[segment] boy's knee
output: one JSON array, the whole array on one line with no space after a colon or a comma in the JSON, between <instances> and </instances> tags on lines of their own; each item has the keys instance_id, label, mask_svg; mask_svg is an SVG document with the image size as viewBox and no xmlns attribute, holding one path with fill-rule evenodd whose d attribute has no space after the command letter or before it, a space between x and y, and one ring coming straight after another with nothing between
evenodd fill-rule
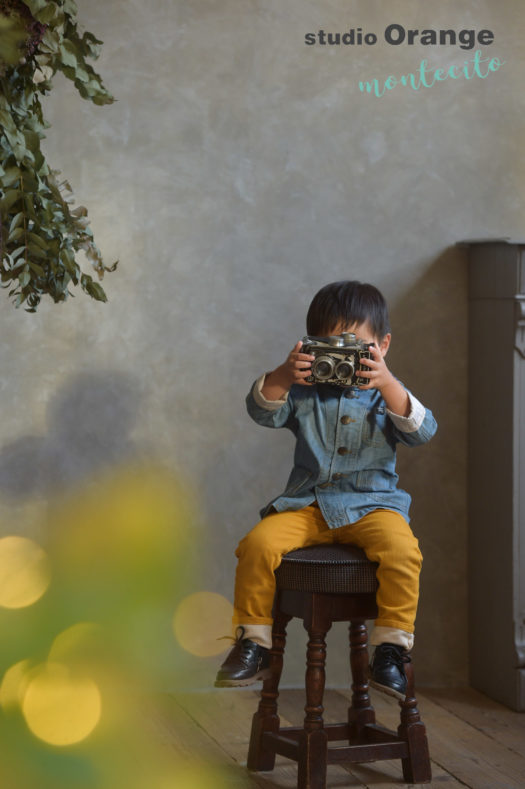
<instances>
[{"instance_id":1,"label":"boy's knee","mask_svg":"<svg viewBox=\"0 0 525 789\"><path fill-rule=\"evenodd\" d=\"M272 542L268 539L268 535L261 529L254 528L241 540L235 552L235 556L238 558L248 555L252 555L259 556L274 552L272 549Z\"/></svg>"},{"instance_id":2,"label":"boy's knee","mask_svg":"<svg viewBox=\"0 0 525 789\"><path fill-rule=\"evenodd\" d=\"M384 566L386 565L411 567L415 571L420 571L422 566L423 558L422 554L419 548L418 540L412 534L401 539L391 539L383 548L376 559Z\"/></svg>"},{"instance_id":3,"label":"boy's knee","mask_svg":"<svg viewBox=\"0 0 525 789\"><path fill-rule=\"evenodd\" d=\"M399 549L405 559L415 565L421 567L423 559L422 553L421 553L418 540L412 533L400 544Z\"/></svg>"}]
</instances>

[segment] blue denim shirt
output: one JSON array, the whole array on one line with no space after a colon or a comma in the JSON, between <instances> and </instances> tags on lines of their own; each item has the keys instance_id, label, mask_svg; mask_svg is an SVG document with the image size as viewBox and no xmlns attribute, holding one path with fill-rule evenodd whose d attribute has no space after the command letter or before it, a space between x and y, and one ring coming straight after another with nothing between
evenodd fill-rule
<instances>
[{"instance_id":1,"label":"blue denim shirt","mask_svg":"<svg viewBox=\"0 0 525 789\"><path fill-rule=\"evenodd\" d=\"M276 428L287 427L296 437L294 465L284 491L261 510L262 518L273 508L278 511L302 509L316 501L329 527L336 528L356 521L369 512L379 508L399 511L408 521L411 498L407 492L397 487L398 476L395 471L397 442L413 447L425 443L434 435L437 425L433 415L409 392L411 412L407 418L389 412L378 389L362 390L356 387L341 388L330 384L318 384L314 386L293 385L285 400L268 402L260 393L261 378L252 388L246 399L249 414L260 425Z\"/></svg>"}]
</instances>

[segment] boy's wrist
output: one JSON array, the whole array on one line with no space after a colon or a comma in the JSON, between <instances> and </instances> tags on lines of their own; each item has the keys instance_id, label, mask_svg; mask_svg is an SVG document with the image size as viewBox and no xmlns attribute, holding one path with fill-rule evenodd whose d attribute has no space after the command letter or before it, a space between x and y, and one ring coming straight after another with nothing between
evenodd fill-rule
<instances>
[{"instance_id":1,"label":"boy's wrist","mask_svg":"<svg viewBox=\"0 0 525 789\"><path fill-rule=\"evenodd\" d=\"M266 375L262 391L263 395L270 400L274 400L281 399L290 389L293 382L283 365L282 365Z\"/></svg>"},{"instance_id":2,"label":"boy's wrist","mask_svg":"<svg viewBox=\"0 0 525 789\"><path fill-rule=\"evenodd\" d=\"M408 394L400 382L390 373L383 386L378 387L388 409L392 412L400 416L406 417L409 415L411 407Z\"/></svg>"},{"instance_id":3,"label":"boy's wrist","mask_svg":"<svg viewBox=\"0 0 525 789\"><path fill-rule=\"evenodd\" d=\"M404 390L399 381L395 378L393 374L389 372L384 382L378 387L380 392L384 397L384 393L388 391L398 387Z\"/></svg>"}]
</instances>

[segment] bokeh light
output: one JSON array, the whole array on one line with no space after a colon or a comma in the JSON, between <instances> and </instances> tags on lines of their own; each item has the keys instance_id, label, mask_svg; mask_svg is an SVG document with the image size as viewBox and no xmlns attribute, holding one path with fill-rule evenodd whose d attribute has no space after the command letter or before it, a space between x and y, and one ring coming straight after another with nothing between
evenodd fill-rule
<instances>
[{"instance_id":1,"label":"bokeh light","mask_svg":"<svg viewBox=\"0 0 525 789\"><path fill-rule=\"evenodd\" d=\"M228 635L231 631L231 622L233 610L232 604L223 596L214 592L202 591L190 595L183 599L177 607L173 620L173 627L176 638L182 647L191 654L200 657L213 656L225 651L228 645L226 640L221 640L223 636Z\"/></svg>"},{"instance_id":2,"label":"bokeh light","mask_svg":"<svg viewBox=\"0 0 525 789\"><path fill-rule=\"evenodd\" d=\"M95 622L79 622L60 632L55 638L50 648L48 658L49 662L66 663L83 663L95 657L103 637L103 628Z\"/></svg>"},{"instance_id":3,"label":"bokeh light","mask_svg":"<svg viewBox=\"0 0 525 789\"><path fill-rule=\"evenodd\" d=\"M0 686L0 703L4 710L14 707L20 706L29 681L28 675L32 665L31 660L27 659L18 662L9 668L5 673Z\"/></svg>"},{"instance_id":4,"label":"bokeh light","mask_svg":"<svg viewBox=\"0 0 525 789\"><path fill-rule=\"evenodd\" d=\"M98 687L90 678L72 676L68 667L59 663L46 663L29 682L24 695L22 707L26 723L33 733L42 740L52 745L61 746L70 745L82 741L94 730L101 716L101 697Z\"/></svg>"},{"instance_id":5,"label":"bokeh light","mask_svg":"<svg viewBox=\"0 0 525 789\"><path fill-rule=\"evenodd\" d=\"M24 537L16 536L7 536L0 539L0 606L13 609L29 606L41 598L49 585L51 576L49 560L45 551L35 542Z\"/></svg>"}]
</instances>

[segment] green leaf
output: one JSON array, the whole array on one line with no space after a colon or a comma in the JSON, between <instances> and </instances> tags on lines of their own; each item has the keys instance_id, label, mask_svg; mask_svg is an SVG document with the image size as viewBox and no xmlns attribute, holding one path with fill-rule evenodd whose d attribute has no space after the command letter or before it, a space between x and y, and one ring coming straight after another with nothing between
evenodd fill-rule
<instances>
[{"instance_id":1,"label":"green leaf","mask_svg":"<svg viewBox=\"0 0 525 789\"><path fill-rule=\"evenodd\" d=\"M24 133L25 142L28 149L34 153L40 150L40 135L35 131L30 130L26 130Z\"/></svg>"},{"instance_id":2,"label":"green leaf","mask_svg":"<svg viewBox=\"0 0 525 789\"><path fill-rule=\"evenodd\" d=\"M11 253L11 257L13 261L21 254L25 251L26 247L23 245L18 247L12 252Z\"/></svg>"},{"instance_id":3,"label":"green leaf","mask_svg":"<svg viewBox=\"0 0 525 789\"><path fill-rule=\"evenodd\" d=\"M21 19L17 16L8 17L0 16L0 60L4 64L17 65L21 56L21 51L20 47L27 38L27 32Z\"/></svg>"},{"instance_id":4,"label":"green leaf","mask_svg":"<svg viewBox=\"0 0 525 789\"><path fill-rule=\"evenodd\" d=\"M48 0L24 0L25 6L26 4L34 17L40 21L40 16L42 12L46 9L49 4ZM56 5L53 2L52 5Z\"/></svg>"},{"instance_id":5,"label":"green leaf","mask_svg":"<svg viewBox=\"0 0 525 789\"><path fill-rule=\"evenodd\" d=\"M28 233L29 238L41 248L46 252L49 248L49 243L45 239L33 232Z\"/></svg>"},{"instance_id":6,"label":"green leaf","mask_svg":"<svg viewBox=\"0 0 525 789\"><path fill-rule=\"evenodd\" d=\"M76 48L68 40L64 40L60 46L60 53L62 58L62 62L66 65L76 69L77 65L77 55Z\"/></svg>"},{"instance_id":7,"label":"green leaf","mask_svg":"<svg viewBox=\"0 0 525 789\"><path fill-rule=\"evenodd\" d=\"M2 188L12 186L15 182L19 180L21 174L21 170L17 167L11 167L6 169L5 174L1 181Z\"/></svg>"},{"instance_id":8,"label":"green leaf","mask_svg":"<svg viewBox=\"0 0 525 789\"><path fill-rule=\"evenodd\" d=\"M19 277L19 281L22 288L29 284L31 277L29 271L23 270Z\"/></svg>"},{"instance_id":9,"label":"green leaf","mask_svg":"<svg viewBox=\"0 0 525 789\"><path fill-rule=\"evenodd\" d=\"M0 201L0 209L2 212L7 212L20 198L22 194L20 190L16 189L17 190L7 190L4 197Z\"/></svg>"},{"instance_id":10,"label":"green leaf","mask_svg":"<svg viewBox=\"0 0 525 789\"><path fill-rule=\"evenodd\" d=\"M55 2L47 2L46 6L43 10L39 12L38 17L38 21L44 24L48 23L57 16L57 12L59 11L58 7Z\"/></svg>"},{"instance_id":11,"label":"green leaf","mask_svg":"<svg viewBox=\"0 0 525 789\"><path fill-rule=\"evenodd\" d=\"M15 228L19 227L22 224L24 216L23 212L18 212L20 213L15 214L11 221L9 232L10 234Z\"/></svg>"},{"instance_id":12,"label":"green leaf","mask_svg":"<svg viewBox=\"0 0 525 789\"><path fill-rule=\"evenodd\" d=\"M24 235L24 228L22 227L18 227L13 230L13 231L9 233L8 239L8 243L15 241L20 238Z\"/></svg>"},{"instance_id":13,"label":"green leaf","mask_svg":"<svg viewBox=\"0 0 525 789\"><path fill-rule=\"evenodd\" d=\"M48 256L46 252L45 252L39 247L32 243L28 243L28 250L32 256L36 257L43 260L47 260Z\"/></svg>"},{"instance_id":14,"label":"green leaf","mask_svg":"<svg viewBox=\"0 0 525 789\"><path fill-rule=\"evenodd\" d=\"M0 124L4 129L8 129L12 131L16 131L16 126L10 113L3 109L0 112Z\"/></svg>"},{"instance_id":15,"label":"green leaf","mask_svg":"<svg viewBox=\"0 0 525 789\"><path fill-rule=\"evenodd\" d=\"M71 16L76 16L78 10L76 4L73 0L64 0L63 5L63 11Z\"/></svg>"},{"instance_id":16,"label":"green leaf","mask_svg":"<svg viewBox=\"0 0 525 789\"><path fill-rule=\"evenodd\" d=\"M29 265L32 270L40 276L43 277L45 276L45 272L43 268L37 264L32 261L29 261Z\"/></svg>"}]
</instances>

